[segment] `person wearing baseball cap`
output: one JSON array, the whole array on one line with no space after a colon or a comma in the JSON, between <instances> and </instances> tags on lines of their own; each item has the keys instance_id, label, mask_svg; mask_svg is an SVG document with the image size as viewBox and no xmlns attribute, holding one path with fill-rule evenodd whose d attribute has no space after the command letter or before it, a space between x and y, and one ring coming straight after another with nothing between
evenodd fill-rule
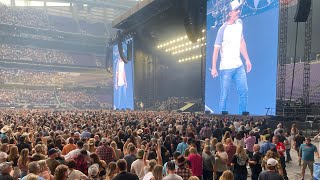
<instances>
[{"instance_id":1,"label":"person wearing baseball cap","mask_svg":"<svg viewBox=\"0 0 320 180\"><path fill-rule=\"evenodd\" d=\"M273 158L269 158L267 161L267 170L264 171L260 173L259 178L259 180L284 180L283 176L282 176L276 171L276 167L278 163L278 161L277 160Z\"/></svg>"},{"instance_id":2,"label":"person wearing baseball cap","mask_svg":"<svg viewBox=\"0 0 320 180\"><path fill-rule=\"evenodd\" d=\"M13 162L3 162L1 163L0 164L0 179L13 180L15 179L10 175L10 173L12 170L12 168Z\"/></svg>"},{"instance_id":3,"label":"person wearing baseball cap","mask_svg":"<svg viewBox=\"0 0 320 180\"><path fill-rule=\"evenodd\" d=\"M239 102L238 107L239 115L247 111L248 93L247 76L246 74L250 72L252 67L250 59L247 50L245 39L243 35L243 21L239 18L241 3L237 0L233 0L228 4L227 9L227 13L226 22L219 28L214 44L214 48L212 58L212 63L211 74L214 79L220 74L220 84L221 88L220 93L219 108L219 112L228 111L227 105L233 102L227 102L232 82L236 84L239 97ZM218 74L217 67L217 62L219 53L220 52L220 65L219 69L220 71ZM241 54L244 59L244 62L241 58Z\"/></svg>"}]
</instances>

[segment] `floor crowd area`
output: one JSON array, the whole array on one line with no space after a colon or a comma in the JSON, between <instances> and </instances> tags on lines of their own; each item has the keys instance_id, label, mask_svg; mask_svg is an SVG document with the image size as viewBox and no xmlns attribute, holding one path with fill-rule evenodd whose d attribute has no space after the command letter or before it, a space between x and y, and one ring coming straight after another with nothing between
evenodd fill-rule
<instances>
[{"instance_id":1,"label":"floor crowd area","mask_svg":"<svg viewBox=\"0 0 320 180\"><path fill-rule=\"evenodd\" d=\"M315 143L320 136L312 137L305 137L301 130L295 124L285 127L279 122L274 130L269 127L272 122L260 117L244 117L217 116L202 114L186 114L170 112L95 110L71 110L57 111L41 109L36 110L16 109L0 109L0 135L1 139L0 152L0 180L20 179L25 180L37 179L42 180L71 180L75 179L114 180L221 180L244 180L248 179L257 180L310 179L320 176L319 169L312 167L318 162L320 157L318 152L319 144Z\"/></svg>"}]
</instances>

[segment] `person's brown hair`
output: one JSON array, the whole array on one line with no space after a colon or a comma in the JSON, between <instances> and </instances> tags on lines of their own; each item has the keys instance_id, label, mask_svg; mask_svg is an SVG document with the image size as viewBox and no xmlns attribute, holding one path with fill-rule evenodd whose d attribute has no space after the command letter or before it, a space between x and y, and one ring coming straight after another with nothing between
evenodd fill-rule
<instances>
[{"instance_id":1,"label":"person's brown hair","mask_svg":"<svg viewBox=\"0 0 320 180\"><path fill-rule=\"evenodd\" d=\"M66 180L67 178L66 173L67 175L68 167L65 165L60 165L55 169L54 176L54 180Z\"/></svg>"}]
</instances>

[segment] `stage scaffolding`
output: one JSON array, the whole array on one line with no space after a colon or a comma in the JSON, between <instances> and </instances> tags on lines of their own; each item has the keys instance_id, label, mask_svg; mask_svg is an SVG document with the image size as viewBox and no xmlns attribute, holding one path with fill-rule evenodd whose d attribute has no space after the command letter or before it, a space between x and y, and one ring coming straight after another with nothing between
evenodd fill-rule
<instances>
[{"instance_id":1,"label":"stage scaffolding","mask_svg":"<svg viewBox=\"0 0 320 180\"><path fill-rule=\"evenodd\" d=\"M277 89L277 108L276 110L278 115L282 115L285 104L285 90L286 72L287 52L287 42L288 22L288 2L283 0L280 4L280 16L279 27L280 25L279 32L279 48L278 52L279 56L278 64L278 68Z\"/></svg>"}]
</instances>

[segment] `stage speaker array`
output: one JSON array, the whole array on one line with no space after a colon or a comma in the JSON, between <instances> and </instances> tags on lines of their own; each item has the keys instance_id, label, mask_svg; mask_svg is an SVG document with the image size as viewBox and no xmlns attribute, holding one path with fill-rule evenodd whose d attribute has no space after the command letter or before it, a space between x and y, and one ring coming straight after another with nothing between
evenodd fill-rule
<instances>
[{"instance_id":1,"label":"stage speaker array","mask_svg":"<svg viewBox=\"0 0 320 180\"><path fill-rule=\"evenodd\" d=\"M296 13L294 18L295 22L306 22L309 16L310 12L311 4L312 4L312 0L299 0L297 6L297 8Z\"/></svg>"},{"instance_id":2,"label":"stage speaker array","mask_svg":"<svg viewBox=\"0 0 320 180\"><path fill-rule=\"evenodd\" d=\"M123 51L123 43L124 39L120 31L117 32L118 39L117 37L117 42L119 54L120 57L124 63L128 63L128 60L126 56Z\"/></svg>"},{"instance_id":3,"label":"stage speaker array","mask_svg":"<svg viewBox=\"0 0 320 180\"><path fill-rule=\"evenodd\" d=\"M200 9L204 8L206 1L202 0L187 0L185 6L185 11L184 26L188 37L191 42L197 42L197 39L201 38L203 25L205 20L205 18L203 18L203 11Z\"/></svg>"}]
</instances>

